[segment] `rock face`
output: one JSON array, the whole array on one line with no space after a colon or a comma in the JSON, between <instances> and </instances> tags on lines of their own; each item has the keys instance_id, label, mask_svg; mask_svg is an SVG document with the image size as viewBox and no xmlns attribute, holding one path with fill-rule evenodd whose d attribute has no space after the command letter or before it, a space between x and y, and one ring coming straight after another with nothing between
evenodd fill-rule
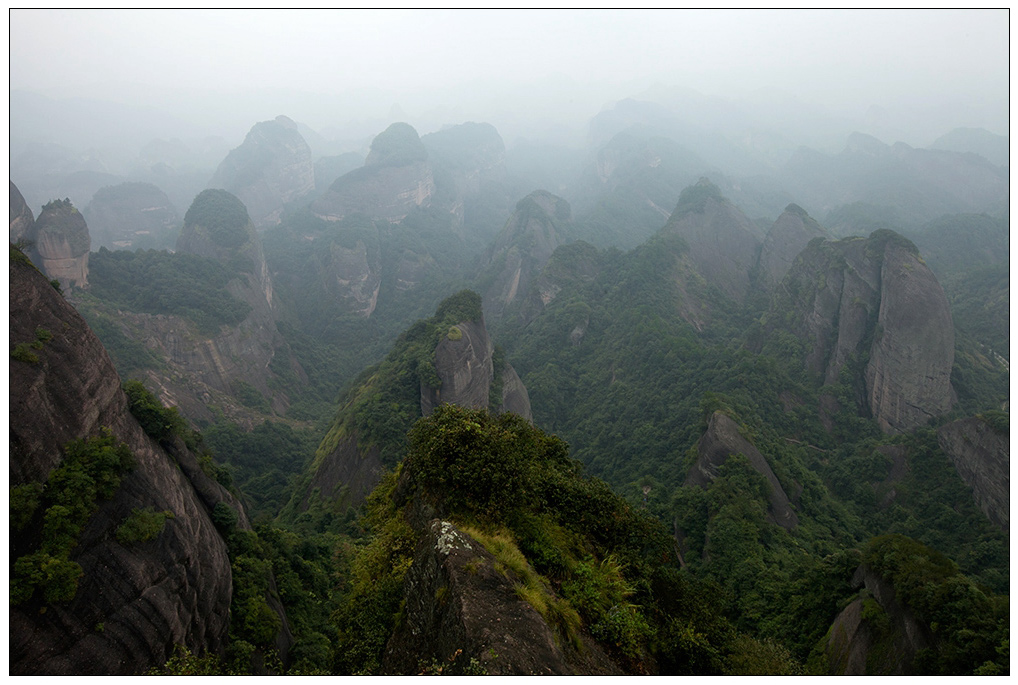
<instances>
[{"instance_id":1,"label":"rock face","mask_svg":"<svg viewBox=\"0 0 1018 685\"><path fill-rule=\"evenodd\" d=\"M485 292L484 303L485 318L493 322L499 320L507 307L527 293L531 283L546 265L555 249L565 242L564 225L571 219L571 211L567 202L545 191L536 191L517 203L515 211L497 237L487 256L487 268L493 271L493 281Z\"/></svg>"},{"instance_id":2,"label":"rock face","mask_svg":"<svg viewBox=\"0 0 1018 685\"><path fill-rule=\"evenodd\" d=\"M761 247L759 262L760 277L768 288L772 288L782 280L792 265L796 257L812 239L819 237L828 237L827 231L814 220L799 205L789 204L768 232Z\"/></svg>"},{"instance_id":3,"label":"rock face","mask_svg":"<svg viewBox=\"0 0 1018 685\"><path fill-rule=\"evenodd\" d=\"M107 186L96 192L84 213L87 218L93 244L96 248L104 246L112 250L159 249L171 248L175 245L181 221L178 213L164 192L150 183L125 183L115 186Z\"/></svg>"},{"instance_id":4,"label":"rock face","mask_svg":"<svg viewBox=\"0 0 1018 685\"><path fill-rule=\"evenodd\" d=\"M325 288L332 295L346 304L346 310L350 313L368 318L375 310L381 285L381 268L378 229L371 225L364 234L350 241L339 241L333 242L330 249L328 262L323 265Z\"/></svg>"},{"instance_id":5,"label":"rock face","mask_svg":"<svg viewBox=\"0 0 1018 685\"><path fill-rule=\"evenodd\" d=\"M938 282L911 243L892 231L880 230L867 239L853 238L835 242L814 240L803 250L777 292L770 314L772 330L785 324L773 323L791 312L791 329L801 340L814 342L806 357L806 367L825 383L836 383L844 366L852 361L851 370L866 361L858 373L865 388L862 402L886 434L908 431L948 411L952 405L950 379L954 356L954 329L947 300Z\"/></svg>"},{"instance_id":6,"label":"rock face","mask_svg":"<svg viewBox=\"0 0 1018 685\"><path fill-rule=\"evenodd\" d=\"M145 371L143 381L167 404L177 406L191 421L210 421L215 419L210 403L216 404L233 420L249 426L264 419L264 407L261 414L251 412L251 397L244 401L242 395L261 396L274 414L283 415L289 406L289 397L283 391L269 386L274 374L269 368L277 354L282 355L301 379L303 373L276 327L277 310L271 280L257 233L243 205L236 197L222 190L206 190L197 196L185 217L185 223L177 243L177 251L216 260L236 273L226 286L229 294L251 306L246 318L235 326L224 326L212 336L200 332L195 323L181 316L125 312L117 312L115 319L123 334L144 344L165 365Z\"/></svg>"},{"instance_id":7,"label":"rock face","mask_svg":"<svg viewBox=\"0 0 1018 685\"><path fill-rule=\"evenodd\" d=\"M855 600L838 615L833 624L824 648L830 675L899 675L911 673L913 661L920 650L931 648L935 642L928 629L912 615L911 611L896 600L893 585L863 565L853 575L853 585L864 588L861 598ZM889 619L885 628L877 628L867 616L875 614Z\"/></svg>"},{"instance_id":8,"label":"rock face","mask_svg":"<svg viewBox=\"0 0 1018 685\"><path fill-rule=\"evenodd\" d=\"M364 166L337 179L326 193L312 205L312 211L323 220L336 221L352 214L362 213L372 218L395 223L401 221L414 207L425 207L430 204L435 184L427 153L415 130L407 124L397 122L375 138Z\"/></svg>"},{"instance_id":9,"label":"rock face","mask_svg":"<svg viewBox=\"0 0 1018 685\"><path fill-rule=\"evenodd\" d=\"M223 188L234 194L244 203L255 225L261 227L279 224L283 206L311 192L315 189L314 169L311 150L298 130L297 124L285 116L279 116L273 120L258 123L251 129L241 146L231 151L220 165L209 183L209 188Z\"/></svg>"},{"instance_id":10,"label":"rock face","mask_svg":"<svg viewBox=\"0 0 1018 685\"><path fill-rule=\"evenodd\" d=\"M418 673L421 665L433 661L443 664L474 659L491 675L561 675L573 673L550 628L534 608L516 593L514 580L496 570L496 559L477 542L450 523L436 518L430 522L417 547L413 563L404 580L405 618L388 642L382 666L383 672L394 674Z\"/></svg>"},{"instance_id":11,"label":"rock face","mask_svg":"<svg viewBox=\"0 0 1018 685\"><path fill-rule=\"evenodd\" d=\"M130 449L135 462L111 500L100 501L98 510L89 520L69 558L84 570L76 594L71 602L46 604L37 596L10 609L10 670L12 674L134 674L166 662L177 643L196 651L219 651L227 639L232 582L227 546L216 530L208 513L219 500L244 511L228 492L202 473L195 457L179 442L172 455L145 434L130 412L119 379L106 352L84 321L31 265L12 262L10 266L10 345L37 339L40 328L52 334L35 353L39 361L10 361L10 485L45 482L49 472L61 462L63 446L71 440L93 436L106 428ZM147 508L174 513L156 538L143 543L119 544L113 532L133 510ZM12 558L32 551L38 539L40 520L11 538Z\"/></svg>"},{"instance_id":12,"label":"rock face","mask_svg":"<svg viewBox=\"0 0 1018 685\"><path fill-rule=\"evenodd\" d=\"M682 238L688 248L687 254L690 262L707 283L714 286L736 303L742 303L747 296L750 282L750 272L756 262L760 242L752 224L746 216L721 196L719 189L707 179L701 179L698 183L684 190L676 207L660 234Z\"/></svg>"},{"instance_id":13,"label":"rock face","mask_svg":"<svg viewBox=\"0 0 1018 685\"><path fill-rule=\"evenodd\" d=\"M1009 532L1009 436L995 431L979 417L973 417L944 425L937 430L938 444L951 460L964 482L972 488L976 503L989 519L1005 532Z\"/></svg>"},{"instance_id":14,"label":"rock face","mask_svg":"<svg viewBox=\"0 0 1018 685\"><path fill-rule=\"evenodd\" d=\"M10 225L9 234L11 244L27 238L34 228L34 216L21 193L11 180L9 197L10 213Z\"/></svg>"},{"instance_id":15,"label":"rock face","mask_svg":"<svg viewBox=\"0 0 1018 685\"><path fill-rule=\"evenodd\" d=\"M501 368L495 369L494 349L483 320L480 316L476 321L462 321L451 327L434 349L434 364L438 385L432 385L421 380L419 384L419 413L414 418L430 415L438 405L445 403L474 408L491 408L499 413L513 412L532 422L532 412L527 389L511 365L503 363ZM353 427L351 417L356 408L350 404L342 409L325 441L316 460L311 481L302 499L302 506L306 507L314 490L318 490L322 498L338 500L347 507L360 504L378 483L384 466L378 446L371 443L363 443L357 429ZM373 377L365 381L365 387L382 381ZM404 430L409 430L411 424L408 420ZM494 396L501 400L495 407ZM354 390L353 398L362 393Z\"/></svg>"},{"instance_id":16,"label":"rock face","mask_svg":"<svg viewBox=\"0 0 1018 685\"><path fill-rule=\"evenodd\" d=\"M710 482L716 478L720 468L732 454L741 454L747 458L754 469L766 478L770 486L770 501L768 511L768 517L772 522L789 530L798 525L798 519L784 490L762 454L748 441L742 436L734 420L717 410L711 417L707 430L697 444L696 448L699 456L696 463L687 475L684 485L695 485L706 489Z\"/></svg>"},{"instance_id":17,"label":"rock face","mask_svg":"<svg viewBox=\"0 0 1018 685\"><path fill-rule=\"evenodd\" d=\"M462 322L452 328L435 349L435 366L440 383L439 387L433 387L421 381L421 414L427 416L439 405L444 403L473 408L489 407L492 382L497 374L493 364L493 346L483 320ZM531 409L526 389L510 365L506 364L499 371L503 403L498 412L513 411L505 406L507 401L518 409L514 412L532 422Z\"/></svg>"},{"instance_id":18,"label":"rock face","mask_svg":"<svg viewBox=\"0 0 1018 685\"><path fill-rule=\"evenodd\" d=\"M60 281L62 287L88 288L88 260L91 243L89 232L84 217L68 200L54 200L46 205L26 237L32 244L29 255L32 260L48 278Z\"/></svg>"}]
</instances>

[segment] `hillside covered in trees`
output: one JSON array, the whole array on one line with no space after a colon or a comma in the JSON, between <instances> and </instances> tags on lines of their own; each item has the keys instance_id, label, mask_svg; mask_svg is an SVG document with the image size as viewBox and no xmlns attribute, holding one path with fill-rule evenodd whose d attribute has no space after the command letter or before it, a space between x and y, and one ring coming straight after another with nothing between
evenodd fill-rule
<instances>
[{"instance_id":1,"label":"hillside covered in trees","mask_svg":"<svg viewBox=\"0 0 1018 685\"><path fill-rule=\"evenodd\" d=\"M491 124L465 123L422 134L405 122L385 126L344 174L316 184L318 169L346 167L318 151L314 132L284 116L260 124L216 166L177 224L158 187L160 241L133 227L126 190L96 192L92 212L141 245L176 239L175 249L88 249L88 227L70 199L47 204L38 218L11 183L11 587L12 673L351 674L972 675L1009 673L1009 293L1007 167L957 147L967 138L954 136L929 149L891 146L857 133L837 155L804 148L768 165L747 146L703 138L660 104L618 102L591 120L588 148L553 160L505 143Z\"/></svg>"}]
</instances>

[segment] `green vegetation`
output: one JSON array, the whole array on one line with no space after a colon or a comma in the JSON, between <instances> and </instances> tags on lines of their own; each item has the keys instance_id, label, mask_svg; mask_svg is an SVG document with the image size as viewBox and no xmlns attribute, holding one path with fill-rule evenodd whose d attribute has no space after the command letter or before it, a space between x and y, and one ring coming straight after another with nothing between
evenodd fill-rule
<instances>
[{"instance_id":1,"label":"green vegetation","mask_svg":"<svg viewBox=\"0 0 1018 685\"><path fill-rule=\"evenodd\" d=\"M902 535L889 535L871 539L863 552L863 562L892 583L896 594L933 632L937 645L935 649L926 650L917 657L918 672L925 674L1004 674L1009 672L1009 617L1008 598L989 593L958 572L957 566L942 554Z\"/></svg>"},{"instance_id":2,"label":"green vegetation","mask_svg":"<svg viewBox=\"0 0 1018 685\"><path fill-rule=\"evenodd\" d=\"M251 306L231 295L226 285L240 274L231 271L215 260L186 253L170 253L163 251L110 251L102 247L97 253L92 253L90 260L90 294L108 305L139 313L177 315L193 321L201 333L212 336L218 333L221 326L239 324L251 312Z\"/></svg>"},{"instance_id":3,"label":"green vegetation","mask_svg":"<svg viewBox=\"0 0 1018 685\"><path fill-rule=\"evenodd\" d=\"M11 489L12 520L16 531L23 531L29 521L40 521L41 537L36 548L23 554L16 554L10 581L11 605L26 603L35 595L46 603L68 602L74 598L82 572L81 566L69 559L80 535L101 501L112 498L120 484L123 473L133 467L133 458L125 444L117 442L107 429L99 435L85 440L72 441L64 447L64 457L59 466L50 473L44 488L40 489L39 484L28 484Z\"/></svg>"},{"instance_id":4,"label":"green vegetation","mask_svg":"<svg viewBox=\"0 0 1018 685\"><path fill-rule=\"evenodd\" d=\"M440 384L434 361L436 347L456 324L479 320L481 316L481 297L470 291L462 291L443 301L432 318L417 322L399 337L391 351L381 363L366 370L351 383L349 388L341 398L339 416L318 448L315 459L316 465L338 445L343 436L357 434L360 446L378 446L384 464L391 467L400 459L406 447L406 432L420 415L420 387L422 382L437 388Z\"/></svg>"},{"instance_id":5,"label":"green vegetation","mask_svg":"<svg viewBox=\"0 0 1018 685\"><path fill-rule=\"evenodd\" d=\"M132 414L139 422L146 433L157 440L161 441L169 439L174 435L185 439L189 437L190 430L186 421L175 407L164 407L160 401L138 380L129 380L124 384L123 389L128 399L128 407Z\"/></svg>"},{"instance_id":6,"label":"green vegetation","mask_svg":"<svg viewBox=\"0 0 1018 685\"><path fill-rule=\"evenodd\" d=\"M416 535L406 527L404 506L414 506L412 492L397 493L396 483L405 479L417 484L424 498L494 555L496 567L516 582L517 593L547 619L564 645L579 646L579 631L584 631L638 673L647 657L669 658L669 673L699 672L697 664L712 664L713 672L725 672L728 652L737 652L733 627L715 615L701 586L672 567L669 536L651 517L632 508L601 482L581 476L581 465L569 458L565 444L513 415L494 417L484 411L443 405L427 418L420 419L410 433L408 454L396 473L388 476L371 497L366 520L372 540L353 560L357 580L337 617L340 638L337 653L347 659L341 672L376 672L385 642L396 624L402 579L411 562ZM694 622L697 639L685 642L681 656L674 648L684 633L672 621ZM677 611L660 606L664 596L682 605ZM498 483L485 489L477 481Z\"/></svg>"},{"instance_id":7,"label":"green vegetation","mask_svg":"<svg viewBox=\"0 0 1018 685\"><path fill-rule=\"evenodd\" d=\"M16 344L11 351L10 355L13 360L29 363L39 363L39 356L32 350L42 350L45 343L53 339L53 334L48 330L41 328L36 328L34 341L28 342L24 342Z\"/></svg>"},{"instance_id":8,"label":"green vegetation","mask_svg":"<svg viewBox=\"0 0 1018 685\"><path fill-rule=\"evenodd\" d=\"M122 544L128 544L144 542L154 539L160 534L165 526L166 520L174 518L174 514L170 511L158 512L151 508L134 509L131 513L116 530L116 538Z\"/></svg>"},{"instance_id":9,"label":"green vegetation","mask_svg":"<svg viewBox=\"0 0 1018 685\"><path fill-rule=\"evenodd\" d=\"M226 190L206 189L196 196L184 218L185 226L206 232L210 240L219 247L234 249L239 248L248 242L253 232L246 208L240 200Z\"/></svg>"},{"instance_id":10,"label":"green vegetation","mask_svg":"<svg viewBox=\"0 0 1018 685\"><path fill-rule=\"evenodd\" d=\"M252 520L274 517L283 507L289 497L288 487L291 480L308 465L324 432L296 430L286 423L265 421L248 432L229 422L219 422L202 429L204 442L219 461L233 472L233 481L245 497L245 508Z\"/></svg>"}]
</instances>

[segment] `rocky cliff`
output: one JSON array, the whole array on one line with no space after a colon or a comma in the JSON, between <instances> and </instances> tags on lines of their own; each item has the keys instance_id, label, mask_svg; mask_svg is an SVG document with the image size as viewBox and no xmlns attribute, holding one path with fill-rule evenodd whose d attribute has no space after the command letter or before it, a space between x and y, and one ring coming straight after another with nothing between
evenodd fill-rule
<instances>
[{"instance_id":1,"label":"rocky cliff","mask_svg":"<svg viewBox=\"0 0 1018 685\"><path fill-rule=\"evenodd\" d=\"M107 186L98 190L83 212L87 220L94 247L104 246L112 250L161 249L172 248L176 242L181 223L180 216L164 192L150 183L124 183L114 186Z\"/></svg>"},{"instance_id":2,"label":"rocky cliff","mask_svg":"<svg viewBox=\"0 0 1018 685\"><path fill-rule=\"evenodd\" d=\"M863 564L857 570L852 580L854 586L863 588L859 597L839 613L832 626L823 646L829 675L900 675L914 673L913 663L918 653L933 646L934 640L929 628L916 619L912 612L897 600L893 585Z\"/></svg>"},{"instance_id":3,"label":"rocky cliff","mask_svg":"<svg viewBox=\"0 0 1018 685\"><path fill-rule=\"evenodd\" d=\"M435 348L434 363L439 382L436 386L422 379L420 408L422 415L427 416L439 405L445 403L471 408L485 408L491 404L492 383L497 379L501 390L498 398L502 403L495 408L500 412L513 411L532 422L532 415L526 389L510 365L504 363L501 369L494 369L494 349L483 320L475 321L463 321L452 327ZM506 404L513 406L515 410L508 408Z\"/></svg>"},{"instance_id":4,"label":"rocky cliff","mask_svg":"<svg viewBox=\"0 0 1018 685\"><path fill-rule=\"evenodd\" d=\"M952 422L941 427L937 430L938 444L951 460L962 479L972 489L976 503L992 522L1005 531L1009 531L1009 435L995 430L985 421L978 417Z\"/></svg>"},{"instance_id":5,"label":"rocky cliff","mask_svg":"<svg viewBox=\"0 0 1018 685\"><path fill-rule=\"evenodd\" d=\"M796 257L812 239L819 237L828 237L827 231L811 217L799 205L789 204L770 229L762 243L759 260L759 278L766 287L771 288L779 284L791 267Z\"/></svg>"},{"instance_id":6,"label":"rocky cliff","mask_svg":"<svg viewBox=\"0 0 1018 685\"><path fill-rule=\"evenodd\" d=\"M750 272L756 263L760 241L755 233L756 229L745 215L720 195L720 190L707 179L701 179L698 183L684 190L674 211L660 234L681 238L688 249L686 254L691 265L704 280L736 303L743 303L749 291Z\"/></svg>"},{"instance_id":7,"label":"rocky cliff","mask_svg":"<svg viewBox=\"0 0 1018 685\"><path fill-rule=\"evenodd\" d=\"M950 377L954 356L954 330L946 295L912 243L895 233L881 229L867 239L852 238L834 242L813 239L797 259L776 293L770 312L768 326L770 330L788 329L809 345L805 358L806 367L826 384L837 383L845 365L861 389L860 403L887 433L905 432L949 411L952 401Z\"/></svg>"},{"instance_id":8,"label":"rocky cliff","mask_svg":"<svg viewBox=\"0 0 1018 685\"><path fill-rule=\"evenodd\" d=\"M474 658L476 667L492 675L564 675L574 673L549 626L540 615L516 590L519 580L497 570L498 561L482 545L451 523L437 518L428 522L415 550L413 563L404 581L405 617L388 642L382 667L383 672L394 674L420 673L421 667L433 663L463 668Z\"/></svg>"},{"instance_id":9,"label":"rocky cliff","mask_svg":"<svg viewBox=\"0 0 1018 685\"><path fill-rule=\"evenodd\" d=\"M270 366L279 354L300 380L303 373L276 327L277 308L272 284L258 235L242 203L234 196L222 190L206 190L197 196L186 214L183 228L177 243L177 252L193 254L219 262L232 275L225 288L232 297L249 305L248 314L237 325L221 325L210 335L190 319L176 314L156 314L99 308L124 336L141 344L161 363L147 367L141 377L164 403L176 406L192 421L215 421L214 404L233 420L250 427L268 414L283 415L290 404L286 392L270 384L275 375Z\"/></svg>"},{"instance_id":10,"label":"rocky cliff","mask_svg":"<svg viewBox=\"0 0 1018 685\"><path fill-rule=\"evenodd\" d=\"M754 469L766 478L770 487L770 499L767 517L773 522L789 530L798 525L798 518L783 488L764 457L752 444L742 436L736 423L730 417L716 410L709 421L707 430L696 445L698 459L687 475L683 485L695 485L705 489L717 476L720 468L731 455L740 454L746 457Z\"/></svg>"},{"instance_id":11,"label":"rocky cliff","mask_svg":"<svg viewBox=\"0 0 1018 685\"><path fill-rule=\"evenodd\" d=\"M314 167L310 148L301 135L295 122L282 115L271 121L260 122L253 127L241 145L230 152L220 165L208 184L209 188L223 188L235 194L244 204L256 226L269 226L278 224L285 205L313 191L315 187Z\"/></svg>"},{"instance_id":12,"label":"rocky cliff","mask_svg":"<svg viewBox=\"0 0 1018 685\"><path fill-rule=\"evenodd\" d=\"M486 267L492 280L484 294L484 309L486 318L494 324L501 318L506 308L519 298L527 294L531 283L544 267L557 247L565 242L565 224L570 221L571 211L567 202L545 191L536 191L517 203L516 209L491 246L486 257Z\"/></svg>"},{"instance_id":13,"label":"rocky cliff","mask_svg":"<svg viewBox=\"0 0 1018 685\"><path fill-rule=\"evenodd\" d=\"M29 257L49 279L59 281L64 288L88 288L88 262L91 240L84 216L67 200L54 200L45 205L31 229L24 237L30 242Z\"/></svg>"},{"instance_id":14,"label":"rocky cliff","mask_svg":"<svg viewBox=\"0 0 1018 685\"><path fill-rule=\"evenodd\" d=\"M19 190L11 180L10 183L9 197L10 219L9 238L11 243L17 243L22 240L26 240L34 225L34 216L30 208Z\"/></svg>"},{"instance_id":15,"label":"rocky cliff","mask_svg":"<svg viewBox=\"0 0 1018 685\"><path fill-rule=\"evenodd\" d=\"M497 413L513 412L532 422L530 401L526 388L510 364L500 361L497 369L495 351L480 312L480 297L467 291L473 315L442 314L448 303L463 293L445 301L431 320L419 322L403 335L382 364L366 373L361 384L351 390L329 433L318 450L308 486L301 496L301 506L306 508L315 489L325 499L337 499L348 505L360 504L378 482L384 466L392 467L400 457L403 435L419 417L430 415L439 404L452 404L472 408L488 408ZM384 417L385 427L378 425L378 420ZM383 402L386 408L379 409L377 402Z\"/></svg>"},{"instance_id":16,"label":"rocky cliff","mask_svg":"<svg viewBox=\"0 0 1018 685\"><path fill-rule=\"evenodd\" d=\"M399 123L392 125L374 139L365 166L338 178L325 194L312 204L312 211L321 218L331 221L337 221L349 215L358 213L391 222L400 222L413 208L429 206L435 187L434 178L427 157L427 152L414 129L407 124Z\"/></svg>"},{"instance_id":17,"label":"rocky cliff","mask_svg":"<svg viewBox=\"0 0 1018 685\"><path fill-rule=\"evenodd\" d=\"M130 412L116 372L105 350L83 320L37 270L13 257L10 266L10 346L38 342L30 357L12 358L10 366L10 486L44 483L49 473L62 462L64 447L73 440L100 435L104 430L128 447L134 463L110 500L99 500L70 553L69 561L80 565L82 573L72 600L47 602L39 594L10 608L10 669L12 674L133 674L164 663L178 643L198 652L220 650L227 638L232 581L226 545L213 524L209 513L219 500L243 510L219 484L203 475L195 457L179 442L172 456L144 432ZM146 542L120 543L114 532L132 513L146 509L171 513L160 532ZM38 546L43 515L38 510L22 533L11 532L12 578L15 560Z\"/></svg>"}]
</instances>

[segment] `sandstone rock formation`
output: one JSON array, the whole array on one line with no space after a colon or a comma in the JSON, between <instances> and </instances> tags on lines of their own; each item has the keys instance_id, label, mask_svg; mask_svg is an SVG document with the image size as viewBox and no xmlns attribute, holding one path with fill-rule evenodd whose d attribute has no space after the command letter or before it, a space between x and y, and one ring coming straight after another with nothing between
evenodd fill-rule
<instances>
[{"instance_id":1,"label":"sandstone rock formation","mask_svg":"<svg viewBox=\"0 0 1018 685\"><path fill-rule=\"evenodd\" d=\"M21 193L11 180L10 187L9 201L10 211L9 238L11 243L17 243L22 240L26 240L33 229L34 221L34 216Z\"/></svg>"},{"instance_id":2,"label":"sandstone rock formation","mask_svg":"<svg viewBox=\"0 0 1018 685\"><path fill-rule=\"evenodd\" d=\"M911 611L897 600L892 584L862 564L852 578L853 585L864 588L860 596L839 613L830 630L824 649L828 662L828 675L899 675L913 673L913 663L918 651L933 647L934 640L928 628L914 617ZM875 613L887 618L887 626L878 630L871 621Z\"/></svg>"},{"instance_id":3,"label":"sandstone rock formation","mask_svg":"<svg viewBox=\"0 0 1018 685\"><path fill-rule=\"evenodd\" d=\"M88 288L88 260L91 243L89 232L84 217L68 200L54 200L44 206L38 218L25 238L31 243L29 257L49 279L59 281L62 287Z\"/></svg>"},{"instance_id":4,"label":"sandstone rock formation","mask_svg":"<svg viewBox=\"0 0 1018 685\"><path fill-rule=\"evenodd\" d=\"M10 346L40 339L40 329L52 335L34 353L38 361L10 361L10 486L46 482L47 474L62 461L62 448L71 440L93 436L106 428L130 449L135 462L111 500L100 501L69 557L84 570L73 601L47 604L39 596L10 608L10 669L12 674L134 674L164 663L178 643L196 651L221 649L227 638L232 581L226 545L210 519L210 511L219 500L244 511L227 491L203 474L194 455L178 442L172 455L144 433L129 411L120 381L105 350L83 320L36 269L12 260L10 267ZM120 544L113 533L128 515L142 507L174 513L156 539L136 544ZM23 535L11 534L12 560L36 546L40 522L31 524Z\"/></svg>"},{"instance_id":5,"label":"sandstone rock formation","mask_svg":"<svg viewBox=\"0 0 1018 685\"><path fill-rule=\"evenodd\" d=\"M497 561L483 546L449 522L436 518L429 523L417 546L413 563L404 581L405 617L387 644L382 671L394 674L418 673L421 664L447 664L462 660L464 666L473 658L490 675L565 675L573 672L547 623L516 591L514 579L496 570Z\"/></svg>"},{"instance_id":6,"label":"sandstone rock formation","mask_svg":"<svg viewBox=\"0 0 1018 685\"><path fill-rule=\"evenodd\" d=\"M395 223L401 221L414 207L429 206L435 186L426 151L414 129L406 123L395 123L375 138L364 166L337 179L326 193L312 204L312 211L321 218L331 221L337 221L352 214L361 213L373 218Z\"/></svg>"},{"instance_id":7,"label":"sandstone rock formation","mask_svg":"<svg viewBox=\"0 0 1018 685\"><path fill-rule=\"evenodd\" d=\"M746 216L721 196L719 189L707 179L701 179L698 183L684 190L676 207L660 234L681 238L688 249L686 253L690 263L700 276L736 303L742 303L748 294L751 270L756 262L760 242L755 233L755 228Z\"/></svg>"},{"instance_id":8,"label":"sandstone rock formation","mask_svg":"<svg viewBox=\"0 0 1018 685\"><path fill-rule=\"evenodd\" d=\"M501 370L493 367L493 346L483 320L465 321L455 325L439 343L435 351L435 367L440 383L436 388L421 381L421 414L427 416L440 404L446 403L472 408L489 407L492 383L497 373L502 391L500 396L504 404L497 411L512 411L505 406L506 402L516 407L516 412L531 422L532 417L528 394L524 386L510 365L505 364Z\"/></svg>"},{"instance_id":9,"label":"sandstone rock formation","mask_svg":"<svg viewBox=\"0 0 1018 685\"><path fill-rule=\"evenodd\" d=\"M567 202L545 191L535 191L519 202L515 211L497 237L486 258L487 268L492 271L492 282L485 292L484 305L486 319L493 323L499 320L507 307L527 293L531 284L547 263L555 249L565 242L563 226L571 219L571 211Z\"/></svg>"},{"instance_id":10,"label":"sandstone rock formation","mask_svg":"<svg viewBox=\"0 0 1018 685\"><path fill-rule=\"evenodd\" d=\"M996 431L978 416L952 422L941 427L937 430L938 444L951 460L963 481L972 488L976 504L990 520L1006 532L1009 531L1009 436Z\"/></svg>"},{"instance_id":11,"label":"sandstone rock formation","mask_svg":"<svg viewBox=\"0 0 1018 685\"><path fill-rule=\"evenodd\" d=\"M434 377L438 382L419 381L419 405L413 409L414 417L427 416L440 404L446 403L473 408L489 408L500 413L513 412L532 422L531 406L526 388L510 364L505 363L495 369L494 348L481 316L476 320L459 322L449 328L434 350ZM371 392L386 381L377 377L377 372L351 393L352 401L341 409L315 460L310 483L302 496L301 507L307 507L312 493L317 489L323 499L338 500L347 506L360 504L379 481L385 462L375 441L364 440L354 421L357 397ZM407 420L403 430L409 430L412 420Z\"/></svg>"},{"instance_id":12,"label":"sandstone rock formation","mask_svg":"<svg viewBox=\"0 0 1018 685\"><path fill-rule=\"evenodd\" d=\"M759 262L759 277L769 289L780 283L792 265L796 257L813 238L828 236L827 231L821 226L798 205L790 204L778 218L768 232L761 247Z\"/></svg>"},{"instance_id":13,"label":"sandstone rock formation","mask_svg":"<svg viewBox=\"0 0 1018 685\"><path fill-rule=\"evenodd\" d=\"M114 250L123 249L162 249L171 248L175 245L181 221L178 213L164 192L150 183L124 183L116 186L107 186L96 192L84 213L87 218L93 246L97 250L101 246Z\"/></svg>"},{"instance_id":14,"label":"sandstone rock formation","mask_svg":"<svg viewBox=\"0 0 1018 685\"><path fill-rule=\"evenodd\" d=\"M698 442L696 448L698 455L697 461L687 474L684 485L695 485L705 489L717 476L720 468L731 455L740 454L747 458L754 469L766 478L770 486L770 500L768 510L768 517L772 522L789 530L798 525L798 518L783 488L762 454L747 440L742 436L736 423L731 418L719 411L715 411L709 422L707 430Z\"/></svg>"},{"instance_id":15,"label":"sandstone rock formation","mask_svg":"<svg viewBox=\"0 0 1018 685\"><path fill-rule=\"evenodd\" d=\"M253 127L241 145L230 152L220 165L208 184L210 188L223 188L234 194L243 202L256 226L262 227L279 224L283 206L311 192L315 189L314 169L311 150L298 130L297 123L282 115L270 121L260 122Z\"/></svg>"},{"instance_id":16,"label":"sandstone rock formation","mask_svg":"<svg viewBox=\"0 0 1018 685\"><path fill-rule=\"evenodd\" d=\"M269 387L274 374L269 367L279 354L301 379L303 373L276 327L277 308L271 280L257 233L242 203L234 196L222 190L205 190L196 198L185 216L184 226L177 243L177 252L194 254L217 261L234 274L225 287L231 296L251 306L248 315L237 325L223 326L213 333L202 332L194 322L182 316L119 311L107 313L124 335L143 344L163 364L146 370L141 379L167 404L179 407L183 414L192 421L211 421L216 419L210 404L215 404L234 421L249 426L264 419L264 413L284 414L289 406L289 396L277 387ZM271 409L253 410L255 395L260 395ZM242 400L245 392L253 397Z\"/></svg>"},{"instance_id":17,"label":"sandstone rock formation","mask_svg":"<svg viewBox=\"0 0 1018 685\"><path fill-rule=\"evenodd\" d=\"M806 356L806 367L825 383L836 383L843 368L851 362L850 371L858 374L865 387L864 405L885 433L905 432L947 412L952 405L950 379L954 356L954 329L945 293L912 244L897 234L881 229L867 239L852 238L830 243L815 238L802 252L777 291L767 325L772 330L787 327L802 340L813 342Z\"/></svg>"}]
</instances>

